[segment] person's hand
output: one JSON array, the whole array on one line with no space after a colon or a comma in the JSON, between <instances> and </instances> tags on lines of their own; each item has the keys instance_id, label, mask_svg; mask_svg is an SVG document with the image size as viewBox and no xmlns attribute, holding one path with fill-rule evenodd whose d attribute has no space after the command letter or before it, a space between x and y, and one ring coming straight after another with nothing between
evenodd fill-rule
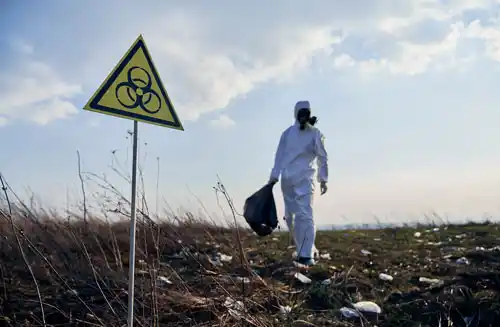
<instances>
[{"instance_id":1,"label":"person's hand","mask_svg":"<svg viewBox=\"0 0 500 327\"><path fill-rule=\"evenodd\" d=\"M274 185L275 184L279 181L278 180L277 178L270 178L268 182L268 184Z\"/></svg>"},{"instance_id":2,"label":"person's hand","mask_svg":"<svg viewBox=\"0 0 500 327\"><path fill-rule=\"evenodd\" d=\"M320 187L321 195L325 194L327 191L328 190L327 183L323 181L323 182L320 183Z\"/></svg>"}]
</instances>

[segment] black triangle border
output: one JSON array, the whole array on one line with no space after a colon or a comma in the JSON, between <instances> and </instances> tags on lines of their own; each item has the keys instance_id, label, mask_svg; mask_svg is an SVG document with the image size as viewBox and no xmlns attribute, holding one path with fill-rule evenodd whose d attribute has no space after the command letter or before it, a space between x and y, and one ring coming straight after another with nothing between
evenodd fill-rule
<instances>
[{"instance_id":1,"label":"black triangle border","mask_svg":"<svg viewBox=\"0 0 500 327\"><path fill-rule=\"evenodd\" d=\"M100 88L98 92L89 104L90 109L105 112L114 115L128 118L140 121L152 123L157 125L169 127L177 129L184 129L176 113L152 60L148 50L142 38L140 38L128 52L124 58L120 62L106 81ZM109 90L125 67L140 49L142 49L146 58L148 64L151 70L166 103L168 109L173 117L173 121L168 121L144 115L105 106L99 104L105 93Z\"/></svg>"}]
</instances>

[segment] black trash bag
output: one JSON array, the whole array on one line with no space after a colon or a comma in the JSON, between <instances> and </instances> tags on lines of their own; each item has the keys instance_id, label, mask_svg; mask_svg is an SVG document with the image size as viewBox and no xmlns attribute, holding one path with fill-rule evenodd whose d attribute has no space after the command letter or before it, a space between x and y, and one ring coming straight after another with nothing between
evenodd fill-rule
<instances>
[{"instance_id":1,"label":"black trash bag","mask_svg":"<svg viewBox=\"0 0 500 327\"><path fill-rule=\"evenodd\" d=\"M274 184L267 184L246 199L244 206L243 215L249 225L256 234L262 237L271 234L278 225L278 220L276 207L273 192L273 188Z\"/></svg>"}]
</instances>

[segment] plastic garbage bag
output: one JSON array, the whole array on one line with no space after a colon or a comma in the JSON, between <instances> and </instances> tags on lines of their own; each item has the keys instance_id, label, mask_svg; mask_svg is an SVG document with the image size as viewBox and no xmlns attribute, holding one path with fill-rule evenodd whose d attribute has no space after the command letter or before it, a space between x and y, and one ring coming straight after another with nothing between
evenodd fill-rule
<instances>
[{"instance_id":1,"label":"plastic garbage bag","mask_svg":"<svg viewBox=\"0 0 500 327\"><path fill-rule=\"evenodd\" d=\"M243 215L247 222L255 233L260 236L266 236L272 233L278 225L278 220L276 206L273 193L273 188L274 184L267 184L246 199L244 206Z\"/></svg>"}]
</instances>

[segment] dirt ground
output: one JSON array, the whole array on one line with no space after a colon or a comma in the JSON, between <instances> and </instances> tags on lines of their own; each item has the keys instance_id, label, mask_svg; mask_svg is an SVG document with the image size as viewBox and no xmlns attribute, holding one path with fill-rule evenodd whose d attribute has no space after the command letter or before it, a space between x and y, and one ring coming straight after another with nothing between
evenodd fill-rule
<instances>
[{"instance_id":1,"label":"dirt ground","mask_svg":"<svg viewBox=\"0 0 500 327\"><path fill-rule=\"evenodd\" d=\"M496 326L500 325L500 226L491 223L395 228L372 230L335 230L318 232L316 245L319 251L318 265L307 271L299 271L292 263L294 248L290 247L288 232L278 232L260 239L247 231L219 227L188 217L180 223L138 223L135 301L135 326L396 326L400 327L451 326L461 327ZM100 220L69 222L45 212L35 217L26 212L19 211L11 217L5 212L0 214L1 242L0 322L5 326L125 326L127 314L129 236L128 223L107 224ZM359 301L370 301L378 305L380 313L351 309Z\"/></svg>"}]
</instances>

